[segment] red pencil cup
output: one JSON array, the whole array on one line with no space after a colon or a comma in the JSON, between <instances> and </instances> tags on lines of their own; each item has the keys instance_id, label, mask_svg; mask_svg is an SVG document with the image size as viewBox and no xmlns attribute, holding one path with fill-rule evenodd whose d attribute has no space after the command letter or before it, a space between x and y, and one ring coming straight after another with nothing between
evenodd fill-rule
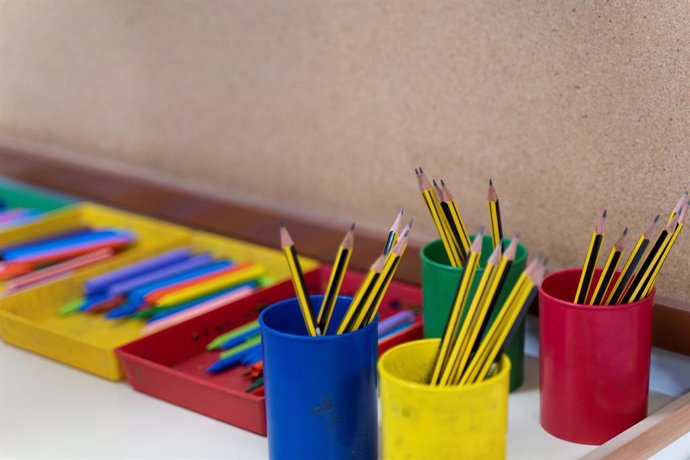
<instances>
[{"instance_id":1,"label":"red pencil cup","mask_svg":"<svg viewBox=\"0 0 690 460\"><path fill-rule=\"evenodd\" d=\"M553 435L564 440L584 444L602 444L646 417L651 349L653 290L647 297L637 302L613 306L578 305L573 303L581 270L572 269L553 273L545 278L539 290L540 352L540 417L543 428ZM591 283L596 282L600 273L596 273Z\"/></svg>"}]
</instances>

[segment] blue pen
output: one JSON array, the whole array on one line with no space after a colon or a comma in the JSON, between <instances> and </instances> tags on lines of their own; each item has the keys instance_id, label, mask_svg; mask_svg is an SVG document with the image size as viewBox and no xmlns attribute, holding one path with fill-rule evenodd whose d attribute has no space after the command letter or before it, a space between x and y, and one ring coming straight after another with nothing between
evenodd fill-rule
<instances>
[{"instance_id":1,"label":"blue pen","mask_svg":"<svg viewBox=\"0 0 690 460\"><path fill-rule=\"evenodd\" d=\"M66 246L75 244L101 240L106 238L119 236L134 237L130 232L107 230L102 231L96 231L80 235L73 235L57 240L40 243L25 247L8 250L4 252L3 256L7 259L21 257L38 253L62 248Z\"/></svg>"},{"instance_id":2,"label":"blue pen","mask_svg":"<svg viewBox=\"0 0 690 460\"><path fill-rule=\"evenodd\" d=\"M133 302L144 303L146 295L151 292L162 288L188 280L195 277L212 273L229 267L233 265L230 261L219 261L185 272L145 286L135 289L128 294L128 299Z\"/></svg>"},{"instance_id":3,"label":"blue pen","mask_svg":"<svg viewBox=\"0 0 690 460\"><path fill-rule=\"evenodd\" d=\"M259 335L260 332L258 324L257 327L248 330L243 333L236 336L223 343L220 347L221 350L227 350L236 346L257 335Z\"/></svg>"},{"instance_id":4,"label":"blue pen","mask_svg":"<svg viewBox=\"0 0 690 460\"><path fill-rule=\"evenodd\" d=\"M240 364L251 365L261 360L261 345L258 344L239 353L219 360L214 363L206 369L207 372L212 373L217 373L225 370Z\"/></svg>"},{"instance_id":5,"label":"blue pen","mask_svg":"<svg viewBox=\"0 0 690 460\"><path fill-rule=\"evenodd\" d=\"M134 289L172 277L203 266L209 264L213 261L213 257L207 253L193 256L186 260L158 269L146 274L111 285L106 291L112 295L125 294Z\"/></svg>"},{"instance_id":6,"label":"blue pen","mask_svg":"<svg viewBox=\"0 0 690 460\"><path fill-rule=\"evenodd\" d=\"M84 283L86 293L91 294L104 291L113 284L118 283L149 272L189 258L191 254L189 248L178 248L162 254L145 259L91 278Z\"/></svg>"},{"instance_id":7,"label":"blue pen","mask_svg":"<svg viewBox=\"0 0 690 460\"><path fill-rule=\"evenodd\" d=\"M109 299L110 295L105 294L96 295L87 297L86 301L79 307L79 311L83 312L87 311L94 305L102 302Z\"/></svg>"},{"instance_id":8,"label":"blue pen","mask_svg":"<svg viewBox=\"0 0 690 460\"><path fill-rule=\"evenodd\" d=\"M246 287L256 288L257 283L253 281L250 281L214 292L183 303L179 305L167 308L163 311L152 316L147 322L152 323L159 320L173 315L181 311L188 309L224 294Z\"/></svg>"},{"instance_id":9,"label":"blue pen","mask_svg":"<svg viewBox=\"0 0 690 460\"><path fill-rule=\"evenodd\" d=\"M138 311L143 305L129 302L125 302L125 303L109 311L105 314L104 318L109 319L117 319L125 317L132 315Z\"/></svg>"}]
</instances>

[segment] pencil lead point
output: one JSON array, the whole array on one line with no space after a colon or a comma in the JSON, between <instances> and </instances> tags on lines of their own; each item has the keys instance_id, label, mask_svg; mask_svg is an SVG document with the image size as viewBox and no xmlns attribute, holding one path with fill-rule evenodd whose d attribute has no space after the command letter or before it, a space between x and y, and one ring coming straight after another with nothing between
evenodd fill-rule
<instances>
[{"instance_id":1,"label":"pencil lead point","mask_svg":"<svg viewBox=\"0 0 690 460\"><path fill-rule=\"evenodd\" d=\"M286 227L285 226L284 222L282 221L279 222L279 227L282 228Z\"/></svg>"},{"instance_id":2,"label":"pencil lead point","mask_svg":"<svg viewBox=\"0 0 690 460\"><path fill-rule=\"evenodd\" d=\"M516 232L516 235L515 233L514 239L519 240L520 238L520 232Z\"/></svg>"},{"instance_id":3,"label":"pencil lead point","mask_svg":"<svg viewBox=\"0 0 690 460\"><path fill-rule=\"evenodd\" d=\"M660 218L660 214L657 214L657 215L654 220L654 223L657 223Z\"/></svg>"},{"instance_id":4,"label":"pencil lead point","mask_svg":"<svg viewBox=\"0 0 690 460\"><path fill-rule=\"evenodd\" d=\"M420 174L419 173L418 168L415 168L414 170L416 175Z\"/></svg>"},{"instance_id":5,"label":"pencil lead point","mask_svg":"<svg viewBox=\"0 0 690 460\"><path fill-rule=\"evenodd\" d=\"M406 208L402 207L401 207L399 211L399 214L402 215L404 214L404 209Z\"/></svg>"},{"instance_id":6,"label":"pencil lead point","mask_svg":"<svg viewBox=\"0 0 690 460\"><path fill-rule=\"evenodd\" d=\"M489 185L492 186L493 186L493 183L492 178L489 178Z\"/></svg>"},{"instance_id":7,"label":"pencil lead point","mask_svg":"<svg viewBox=\"0 0 690 460\"><path fill-rule=\"evenodd\" d=\"M419 173L422 174L424 173L422 168L423 167L419 166Z\"/></svg>"},{"instance_id":8,"label":"pencil lead point","mask_svg":"<svg viewBox=\"0 0 690 460\"><path fill-rule=\"evenodd\" d=\"M353 231L354 231L355 227L355 222L353 222L350 227L350 230Z\"/></svg>"},{"instance_id":9,"label":"pencil lead point","mask_svg":"<svg viewBox=\"0 0 690 460\"><path fill-rule=\"evenodd\" d=\"M446 185L445 184L444 180L443 179L442 177L440 180L442 186Z\"/></svg>"},{"instance_id":10,"label":"pencil lead point","mask_svg":"<svg viewBox=\"0 0 690 460\"><path fill-rule=\"evenodd\" d=\"M603 212L602 217L606 218L607 216L607 210L606 208Z\"/></svg>"},{"instance_id":11,"label":"pencil lead point","mask_svg":"<svg viewBox=\"0 0 690 460\"><path fill-rule=\"evenodd\" d=\"M628 231L628 227L625 227L623 231L623 234L624 236L627 235Z\"/></svg>"},{"instance_id":12,"label":"pencil lead point","mask_svg":"<svg viewBox=\"0 0 690 460\"><path fill-rule=\"evenodd\" d=\"M433 182L434 187L437 187L437 183L435 179L432 179L432 184Z\"/></svg>"},{"instance_id":13,"label":"pencil lead point","mask_svg":"<svg viewBox=\"0 0 690 460\"><path fill-rule=\"evenodd\" d=\"M409 229L410 228L411 228L413 224L414 220L414 218L411 218L408 223L407 225Z\"/></svg>"}]
</instances>

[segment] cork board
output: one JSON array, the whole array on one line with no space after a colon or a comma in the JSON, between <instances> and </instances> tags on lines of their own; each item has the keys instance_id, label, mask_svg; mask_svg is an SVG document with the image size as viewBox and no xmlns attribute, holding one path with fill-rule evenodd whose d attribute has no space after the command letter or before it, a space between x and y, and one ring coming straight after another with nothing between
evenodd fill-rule
<instances>
[{"instance_id":1,"label":"cork board","mask_svg":"<svg viewBox=\"0 0 690 460\"><path fill-rule=\"evenodd\" d=\"M557 266L581 265L592 227L602 209L608 207L610 220L605 252L625 225L636 235L656 213L666 213L690 176L688 104L690 81L690 12L686 2L502 2L419 2L390 0L371 2L200 1L196 2L76 0L69 2L0 2L0 130L3 135L58 145L79 152L84 163L110 161L114 168L135 168L257 202L307 212L316 216L385 229L399 204L417 217L416 236L427 240L435 234L416 189L413 168L421 163L431 175L444 177L453 187L470 228L486 223L486 179L493 177L500 195L506 233L520 231L530 251L543 250ZM658 283L661 294L685 301L690 300L690 236L682 233Z\"/></svg>"}]
</instances>

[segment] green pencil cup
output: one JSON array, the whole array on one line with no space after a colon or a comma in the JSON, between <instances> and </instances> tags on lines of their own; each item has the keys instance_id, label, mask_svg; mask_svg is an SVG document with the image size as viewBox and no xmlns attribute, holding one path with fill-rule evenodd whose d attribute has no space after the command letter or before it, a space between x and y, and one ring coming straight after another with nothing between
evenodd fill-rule
<instances>
[{"instance_id":1,"label":"green pencil cup","mask_svg":"<svg viewBox=\"0 0 690 460\"><path fill-rule=\"evenodd\" d=\"M422 262L422 282L424 333L424 338L440 338L443 333L464 268L452 267L449 262L441 240L434 240L424 246L420 251L420 255ZM511 362L510 385L511 392L518 388L522 383L524 378L524 354L525 328L523 322L508 347L507 352ZM515 259L511 266L498 302L502 304L525 267L527 258L527 249L520 243L518 247ZM478 284L484 267L493 249L493 243L490 235L485 235L479 267L470 291L473 296ZM464 321L464 314L460 321ZM475 235L470 235L473 240ZM507 242L511 241L506 237Z\"/></svg>"}]
</instances>

